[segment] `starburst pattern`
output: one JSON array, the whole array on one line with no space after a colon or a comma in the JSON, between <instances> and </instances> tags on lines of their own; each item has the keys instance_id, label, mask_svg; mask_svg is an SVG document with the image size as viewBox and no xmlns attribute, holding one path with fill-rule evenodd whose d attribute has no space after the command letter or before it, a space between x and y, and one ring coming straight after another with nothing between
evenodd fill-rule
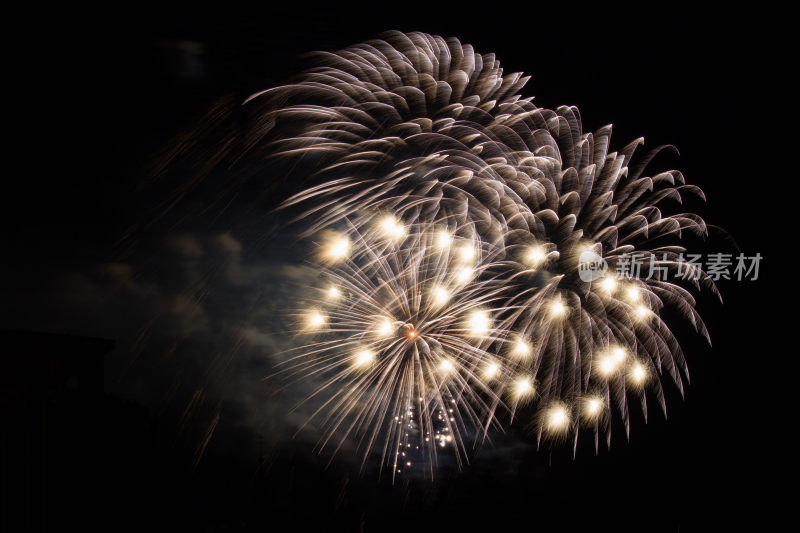
<instances>
[{"instance_id":1,"label":"starburst pattern","mask_svg":"<svg viewBox=\"0 0 800 533\"><path fill-rule=\"evenodd\" d=\"M376 40L317 57L316 66L288 84L253 94L243 106L251 121L215 154L212 162L285 164L304 185L281 204L305 222L304 234L319 240L318 264L326 283L313 303L299 315L301 335L322 335L299 348L280 372L285 376L323 375L326 379L309 400L326 396L315 416L323 417L323 446L355 439L366 453L380 449L383 462L397 471L412 446L433 463L436 449L423 443L451 443L459 462L503 420L514 420L522 398L534 405L532 420L538 434L576 442L582 426L611 440L611 417L618 416L628 431L631 400L637 400L646 415L648 394L666 411L662 381L665 376L682 392L689 373L680 345L661 316L665 305L676 310L708 339L691 292L666 276L683 267L681 239L687 231L704 238L707 224L695 213L673 212L687 194L705 198L678 170L648 174L649 163L664 147L640 154L641 138L611 152L611 125L585 133L576 107L541 108L519 93L529 78L518 73L504 75L494 54L480 54L457 40L416 33L391 32ZM623 278L614 275L634 253L657 258L661 274ZM585 280L581 275L581 257L588 252L610 267L604 277ZM710 277L697 268L687 286L717 291Z\"/></svg>"},{"instance_id":2,"label":"starburst pattern","mask_svg":"<svg viewBox=\"0 0 800 533\"><path fill-rule=\"evenodd\" d=\"M485 440L489 429L497 424L496 410L509 408L522 394L505 397L510 379L531 379L520 371L521 365L503 361L495 348L511 344L503 326L494 322L505 314L506 285L486 271L494 265L494 253L468 225L455 230L445 225L406 224L381 214L350 222L343 232L328 237L334 242L353 242L351 255L321 268L324 281L306 310L297 314L300 335L318 334L323 338L296 349L299 353L286 361L280 372L284 377L322 375L326 378L309 399L325 398L315 416L321 416L325 435L319 444L323 448L334 441L337 448L352 436L364 447L365 460L372 450L381 450L382 460L395 471L409 465L412 452L429 467L436 463L436 447L450 447L459 465L473 448Z\"/></svg>"}]
</instances>

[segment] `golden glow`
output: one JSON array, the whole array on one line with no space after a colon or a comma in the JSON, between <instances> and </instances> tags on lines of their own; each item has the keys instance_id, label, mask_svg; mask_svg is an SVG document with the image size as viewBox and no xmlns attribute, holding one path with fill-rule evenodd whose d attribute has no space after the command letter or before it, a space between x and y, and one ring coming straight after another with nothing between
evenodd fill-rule
<instances>
[{"instance_id":1,"label":"golden glow","mask_svg":"<svg viewBox=\"0 0 800 533\"><path fill-rule=\"evenodd\" d=\"M321 312L317 310L310 310L306 315L306 328L309 329L314 329L314 330L322 328L327 322L327 316Z\"/></svg>"},{"instance_id":2,"label":"golden glow","mask_svg":"<svg viewBox=\"0 0 800 533\"><path fill-rule=\"evenodd\" d=\"M342 295L341 291L335 286L330 286L328 290L326 292L326 297L330 300L338 300Z\"/></svg>"},{"instance_id":3,"label":"golden glow","mask_svg":"<svg viewBox=\"0 0 800 533\"><path fill-rule=\"evenodd\" d=\"M456 282L460 284L464 284L470 281L474 274L474 269L467 266L463 266L456 269L455 274L455 278Z\"/></svg>"},{"instance_id":4,"label":"golden glow","mask_svg":"<svg viewBox=\"0 0 800 533\"><path fill-rule=\"evenodd\" d=\"M487 334L491 328L491 319L489 315L486 311L479 310L477 311L473 311L469 316L467 325L471 335L476 336L482 336Z\"/></svg>"},{"instance_id":5,"label":"golden glow","mask_svg":"<svg viewBox=\"0 0 800 533\"><path fill-rule=\"evenodd\" d=\"M542 246L539 245L528 248L525 254L525 262L530 266L535 268L541 264L546 259L547 255L547 250Z\"/></svg>"},{"instance_id":6,"label":"golden glow","mask_svg":"<svg viewBox=\"0 0 800 533\"><path fill-rule=\"evenodd\" d=\"M387 215L378 220L378 228L384 237L394 240L399 240L406 236L407 230L405 226L395 217L391 215Z\"/></svg>"},{"instance_id":7,"label":"golden glow","mask_svg":"<svg viewBox=\"0 0 800 533\"><path fill-rule=\"evenodd\" d=\"M604 408L604 400L598 396L591 396L584 398L582 413L585 418L589 420L597 419L601 414Z\"/></svg>"},{"instance_id":8,"label":"golden glow","mask_svg":"<svg viewBox=\"0 0 800 533\"><path fill-rule=\"evenodd\" d=\"M617 289L618 285L617 281L614 276L610 275L606 275L599 281L599 285L602 290L606 293L610 295L614 293Z\"/></svg>"},{"instance_id":9,"label":"golden glow","mask_svg":"<svg viewBox=\"0 0 800 533\"><path fill-rule=\"evenodd\" d=\"M483 376L487 381L495 378L500 372L500 365L495 362L489 362L486 366L483 372Z\"/></svg>"},{"instance_id":10,"label":"golden glow","mask_svg":"<svg viewBox=\"0 0 800 533\"><path fill-rule=\"evenodd\" d=\"M640 362L636 361L631 367L629 371L629 378L632 383L636 385L641 385L645 383L648 378L648 372L646 366Z\"/></svg>"},{"instance_id":11,"label":"golden glow","mask_svg":"<svg viewBox=\"0 0 800 533\"><path fill-rule=\"evenodd\" d=\"M634 310L634 315L637 320L644 320L649 317L651 312L649 308L644 305L638 305Z\"/></svg>"},{"instance_id":12,"label":"golden glow","mask_svg":"<svg viewBox=\"0 0 800 533\"><path fill-rule=\"evenodd\" d=\"M367 349L363 349L355 353L354 358L354 365L358 367L365 367L371 365L375 360L375 353Z\"/></svg>"},{"instance_id":13,"label":"golden glow","mask_svg":"<svg viewBox=\"0 0 800 533\"><path fill-rule=\"evenodd\" d=\"M566 306L560 298L555 298L550 302L549 307L550 314L552 318L558 318L562 317L566 314L568 310Z\"/></svg>"},{"instance_id":14,"label":"golden glow","mask_svg":"<svg viewBox=\"0 0 800 533\"><path fill-rule=\"evenodd\" d=\"M621 347L614 347L602 354L598 359L596 369L601 376L606 378L611 376L617 372L627 357L627 351Z\"/></svg>"},{"instance_id":15,"label":"golden glow","mask_svg":"<svg viewBox=\"0 0 800 533\"><path fill-rule=\"evenodd\" d=\"M436 307L441 307L447 304L450 298L450 294L448 290L441 286L434 286L431 292L432 299L433 303Z\"/></svg>"},{"instance_id":16,"label":"golden glow","mask_svg":"<svg viewBox=\"0 0 800 533\"><path fill-rule=\"evenodd\" d=\"M534 387L530 377L526 376L520 376L515 380L513 389L514 393L517 398L523 398L532 395L534 391Z\"/></svg>"},{"instance_id":17,"label":"golden glow","mask_svg":"<svg viewBox=\"0 0 800 533\"><path fill-rule=\"evenodd\" d=\"M450 246L453 240L453 237L451 233L444 229L443 229L436 232L435 243L436 247L440 249L449 249Z\"/></svg>"},{"instance_id":18,"label":"golden glow","mask_svg":"<svg viewBox=\"0 0 800 533\"><path fill-rule=\"evenodd\" d=\"M322 257L327 260L333 262L338 262L344 260L349 256L351 248L351 240L346 236L331 232L326 239L322 251Z\"/></svg>"},{"instance_id":19,"label":"golden glow","mask_svg":"<svg viewBox=\"0 0 800 533\"><path fill-rule=\"evenodd\" d=\"M641 293L639 288L634 286L629 286L625 292L627 299L631 302L638 302L641 297Z\"/></svg>"},{"instance_id":20,"label":"golden glow","mask_svg":"<svg viewBox=\"0 0 800 533\"><path fill-rule=\"evenodd\" d=\"M459 247L457 255L459 262L464 263L470 263L475 259L476 251L471 243L465 243Z\"/></svg>"},{"instance_id":21,"label":"golden glow","mask_svg":"<svg viewBox=\"0 0 800 533\"><path fill-rule=\"evenodd\" d=\"M384 317L379 320L375 330L378 335L383 337L387 337L394 333L395 329L393 322L388 318Z\"/></svg>"},{"instance_id":22,"label":"golden glow","mask_svg":"<svg viewBox=\"0 0 800 533\"><path fill-rule=\"evenodd\" d=\"M604 356L598 361L598 365L597 367L599 372L602 376L607 377L613 374L617 369L617 365L610 356Z\"/></svg>"},{"instance_id":23,"label":"golden glow","mask_svg":"<svg viewBox=\"0 0 800 533\"><path fill-rule=\"evenodd\" d=\"M443 374L447 374L455 370L455 366L451 359L443 359L439 365L439 369Z\"/></svg>"},{"instance_id":24,"label":"golden glow","mask_svg":"<svg viewBox=\"0 0 800 533\"><path fill-rule=\"evenodd\" d=\"M511 351L511 355L520 358L526 358L530 356L532 351L532 347L530 343L526 342L525 340L519 337L513 343Z\"/></svg>"},{"instance_id":25,"label":"golden glow","mask_svg":"<svg viewBox=\"0 0 800 533\"><path fill-rule=\"evenodd\" d=\"M560 403L556 403L556 404L548 408L545 413L545 429L549 432L554 433L563 432L569 427L570 421L570 414L566 406Z\"/></svg>"}]
</instances>

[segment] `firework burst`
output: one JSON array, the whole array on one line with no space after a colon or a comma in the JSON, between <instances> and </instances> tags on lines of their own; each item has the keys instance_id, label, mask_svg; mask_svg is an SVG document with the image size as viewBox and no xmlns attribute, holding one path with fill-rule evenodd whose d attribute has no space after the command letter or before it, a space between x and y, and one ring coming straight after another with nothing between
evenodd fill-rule
<instances>
[{"instance_id":1,"label":"firework burst","mask_svg":"<svg viewBox=\"0 0 800 533\"><path fill-rule=\"evenodd\" d=\"M320 246L322 284L305 309L297 313L299 335L317 335L320 339L298 348L298 354L287 360L280 372L285 378L322 375L322 384L306 401L323 398L313 418L320 417L324 435L319 448L333 444L337 450L351 437L363 447L365 461L375 450L380 450L381 460L397 474L422 458L423 469L437 463L437 448L447 448L460 465L471 449L486 439L490 428L497 425L496 411L509 408L505 391L511 379L531 379L526 375L518 375L518 365L498 356L498 347L512 343L503 324L496 321L509 311L502 307L507 301L505 283L486 271L494 265L494 251L484 244L470 226L407 224L390 215L380 214L350 222L342 232L328 234ZM511 405L524 394L511 396Z\"/></svg>"},{"instance_id":2,"label":"firework burst","mask_svg":"<svg viewBox=\"0 0 800 533\"><path fill-rule=\"evenodd\" d=\"M304 234L319 239L318 264L326 284L298 318L300 335L320 335L299 349L280 369L284 377L324 376L324 383L308 400L322 400L315 416L323 421L322 448L356 439L366 458L375 450L395 472L411 446L433 464L437 448L423 443L446 442L460 463L501 419L513 420L523 399L531 405L531 422L540 436L577 441L582 426L611 441L612 417L618 416L629 431L630 402L639 402L646 416L648 394L666 411L662 381L665 376L682 392L689 373L681 348L660 313L667 306L679 311L704 337L709 338L689 290L666 278L683 267L681 239L686 231L704 237L707 224L694 213L669 213L687 195L704 196L675 169L648 175L649 163L665 146L641 155L642 138L611 152L611 125L585 133L576 107L540 108L519 93L529 78L518 73L504 74L493 54L480 54L457 40L416 33L391 32L376 40L317 57L316 66L288 84L251 95L242 108L251 119L204 164L254 167L283 163L303 185L281 205L306 222ZM617 275L635 253L658 259L659 275ZM703 271L693 266L688 288L717 290ZM608 267L603 276L587 278L581 274L586 255Z\"/></svg>"}]
</instances>

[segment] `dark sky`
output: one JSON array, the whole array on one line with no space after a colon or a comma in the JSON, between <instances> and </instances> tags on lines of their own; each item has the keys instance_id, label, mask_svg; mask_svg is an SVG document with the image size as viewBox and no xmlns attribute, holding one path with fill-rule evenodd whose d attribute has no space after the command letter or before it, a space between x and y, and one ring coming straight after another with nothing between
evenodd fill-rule
<instances>
[{"instance_id":1,"label":"dark sky","mask_svg":"<svg viewBox=\"0 0 800 533\"><path fill-rule=\"evenodd\" d=\"M792 208L787 187L792 159L783 131L789 119L781 94L787 62L785 31L772 12L709 11L671 3L556 7L540 3L394 4L354 7L341 3L265 2L251 6L229 1L215 6L132 2L101 10L73 7L11 13L5 23L17 29L3 36L6 145L2 151L3 193L0 197L3 243L1 327L116 339L118 349L106 359L102 416L88 441L100 442L81 482L94 498L85 518L118 531L168 523L176 531L267 531L282 517L300 531L322 526L343 531L427 530L557 526L561 529L689 531L711 524L715 529L769 516L769 468L760 466L765 453L758 401L773 401L757 390L776 369L764 351L778 340L780 327L771 317L782 308L766 287L778 264L774 245ZM455 36L482 52L494 51L505 69L534 75L523 93L536 95L539 106L578 105L586 130L613 123L617 149L642 134L649 145L676 144L682 155L665 159L706 191L708 203L696 206L707 221L727 229L743 252L765 256L759 282L721 282L724 306L706 294L698 303L714 342L710 348L688 327L675 327L689 360L692 381L685 398L670 397L668 422L656 412L647 425L635 418L630 443L618 434L610 452L580 448L576 461L563 452L537 452L529 437L513 433L480 454L474 466L459 474L445 473L440 481L376 482L374 476L358 477L346 459L329 466L311 452L310 438L285 439L295 421L282 410L291 398L269 396L260 381L267 367L258 349L273 350L285 340L259 336L258 321L278 311L289 288L260 280L307 275L284 270L280 264L305 252L276 237L276 220L268 220L267 242L256 257L220 226L192 227L179 235L143 237L140 255L120 257L116 243L125 230L151 210L157 199L138 190L160 150L217 99L233 94L238 98L281 82L304 66L303 52L338 49L392 29ZM200 284L209 268L224 272L225 282L198 307L186 298L187 286ZM227 344L229 332L245 328L253 346L238 352ZM708 249L732 252L730 243L720 237Z\"/></svg>"}]
</instances>

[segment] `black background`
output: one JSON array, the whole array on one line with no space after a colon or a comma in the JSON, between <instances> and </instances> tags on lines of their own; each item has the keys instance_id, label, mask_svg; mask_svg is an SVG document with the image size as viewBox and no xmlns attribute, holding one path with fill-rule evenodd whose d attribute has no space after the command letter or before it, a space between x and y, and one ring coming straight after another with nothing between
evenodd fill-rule
<instances>
[{"instance_id":1,"label":"black background","mask_svg":"<svg viewBox=\"0 0 800 533\"><path fill-rule=\"evenodd\" d=\"M774 235L796 230L781 219L791 209L792 153L784 133L791 105L780 95L789 61L781 15L763 7L721 11L668 3L555 7L538 3L455 3L350 5L332 3L321 6L297 2L249 5L227 2L212 7L134 2L105 9L75 6L12 11L5 20L4 61L5 144L2 207L5 284L10 284L105 258L110 244L136 214L131 195L153 155L215 99L230 93L242 96L280 82L301 68L304 51L338 49L392 29L456 36L482 52L494 51L506 70L533 74L523 94L536 94L539 106L578 105L586 130L613 123L616 148L643 134L649 147L668 142L677 146L682 156L671 161L707 193L708 203L698 209L707 221L727 229L745 253L765 255L759 282L721 282L724 306L705 296L699 304L715 343L711 349L686 327L676 329L688 356L693 379L684 401L671 397L669 421L655 413L647 425L634 419L631 442L616 441L611 451L581 450L577 461L562 453L524 453L512 470L494 470L492 457L434 484L420 481L394 484L356 475L335 464L329 469L303 445L269 451L258 465L240 461L237 447L257 447L252 435L231 435L193 470L180 450L163 442L152 413L137 405L99 394L99 419L68 445L83 460L67 497L76 510L71 517L50 517L51 527L69 519L106 530L251 531L328 529L354 531L538 528L667 531L727 528L774 518L778 503L772 499L768 415L777 400L759 391L781 367L771 356L780 328L773 318L782 306L765 285L779 268ZM36 317L69 310L42 310L17 297L5 305L3 327L48 328Z\"/></svg>"}]
</instances>

